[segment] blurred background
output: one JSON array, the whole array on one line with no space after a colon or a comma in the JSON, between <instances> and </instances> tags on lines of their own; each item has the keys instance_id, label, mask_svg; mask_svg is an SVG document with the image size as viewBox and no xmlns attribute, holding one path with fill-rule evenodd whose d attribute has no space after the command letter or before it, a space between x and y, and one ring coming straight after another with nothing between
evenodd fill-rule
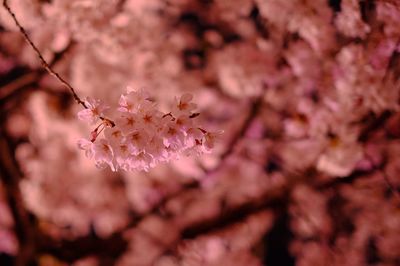
<instances>
[{"instance_id":1,"label":"blurred background","mask_svg":"<svg viewBox=\"0 0 400 266\"><path fill-rule=\"evenodd\" d=\"M163 110L168 110L182 93L193 93L202 126L212 131L224 130L211 153L198 156L182 156L172 162L161 164L147 172L115 172L97 169L77 146L77 139L88 138L92 128L76 118L81 108L62 84L47 73L3 6L0 13L0 265L87 266L257 265L282 266L368 265L391 266L400 265L400 98L400 2L396 0L45 0L9 0L8 4L44 57L55 70L75 87L80 97L98 98L113 106L128 86L146 90Z\"/></svg>"}]
</instances>

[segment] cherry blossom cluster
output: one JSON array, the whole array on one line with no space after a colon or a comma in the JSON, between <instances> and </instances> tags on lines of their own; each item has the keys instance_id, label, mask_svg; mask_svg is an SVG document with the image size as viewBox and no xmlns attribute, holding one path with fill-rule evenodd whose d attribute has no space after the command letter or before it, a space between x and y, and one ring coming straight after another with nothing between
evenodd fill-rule
<instances>
[{"instance_id":1,"label":"cherry blossom cluster","mask_svg":"<svg viewBox=\"0 0 400 266\"><path fill-rule=\"evenodd\" d=\"M158 110L157 105L145 91L137 90L121 95L118 106L114 112L113 121L104 118L105 112L110 113L110 107L103 104L102 101L86 97L85 105L88 107L78 113L78 118L91 124L100 123L90 134L90 139L79 139L78 145L85 153L88 158L94 159L96 166L103 169L108 166L114 171L121 169L126 171L143 170L147 171L159 163L178 158L180 154L209 152L213 148L215 139L219 133L208 132L197 125L195 119L200 114L194 112L196 104L192 103L193 95L185 93L176 101L170 113L164 113Z\"/></svg>"}]
</instances>

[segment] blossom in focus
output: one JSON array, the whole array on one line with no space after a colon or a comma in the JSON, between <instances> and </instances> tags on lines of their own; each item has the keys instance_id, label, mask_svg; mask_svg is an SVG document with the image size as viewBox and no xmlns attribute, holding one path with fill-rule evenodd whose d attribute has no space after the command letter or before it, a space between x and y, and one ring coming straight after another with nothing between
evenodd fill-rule
<instances>
[{"instance_id":1,"label":"blossom in focus","mask_svg":"<svg viewBox=\"0 0 400 266\"><path fill-rule=\"evenodd\" d=\"M106 139L100 139L98 142L94 143L92 147L95 161L97 166L100 168L106 167L104 166L109 165L113 171L115 170L113 164L113 151L111 147Z\"/></svg>"},{"instance_id":2,"label":"blossom in focus","mask_svg":"<svg viewBox=\"0 0 400 266\"><path fill-rule=\"evenodd\" d=\"M121 96L115 114L115 126L111 128L104 121L92 132L90 140L82 139L78 141L78 147L85 151L86 156L94 160L97 167L102 168L108 166L114 171L121 169L126 171L143 170L147 171L158 163L168 161L174 158L178 158L180 153L191 154L190 150L203 151L210 151L221 132L213 133L199 127L196 122L197 113L192 112L196 108L196 104L192 103L193 95L185 93L176 103L172 112L164 114L158 110L157 106L143 90L131 91ZM88 99L87 104L89 108L78 113L78 117L91 123L99 118L103 111L107 109L99 100ZM97 139L104 128L104 137L98 140Z\"/></svg>"}]
</instances>

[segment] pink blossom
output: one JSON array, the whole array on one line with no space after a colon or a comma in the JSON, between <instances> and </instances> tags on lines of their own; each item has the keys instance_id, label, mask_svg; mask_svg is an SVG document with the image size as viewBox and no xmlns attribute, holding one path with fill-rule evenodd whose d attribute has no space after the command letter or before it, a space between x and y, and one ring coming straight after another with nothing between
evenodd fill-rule
<instances>
[{"instance_id":1,"label":"pink blossom","mask_svg":"<svg viewBox=\"0 0 400 266\"><path fill-rule=\"evenodd\" d=\"M94 143L92 147L94 160L97 167L102 168L103 168L107 165L109 165L112 170L115 171L116 170L113 163L113 151L111 147L106 139L100 139Z\"/></svg>"},{"instance_id":2,"label":"pink blossom","mask_svg":"<svg viewBox=\"0 0 400 266\"><path fill-rule=\"evenodd\" d=\"M116 123L117 125L121 130L124 134L127 134L134 130L136 128L140 128L141 126L141 122L139 118L136 114L127 113L123 113L121 116L116 119Z\"/></svg>"},{"instance_id":3,"label":"pink blossom","mask_svg":"<svg viewBox=\"0 0 400 266\"><path fill-rule=\"evenodd\" d=\"M148 171L150 168L154 167L154 161L152 157L148 154L144 152L141 152L136 155L132 155L128 158L129 162L129 170L132 171L137 170L142 171L140 170Z\"/></svg>"},{"instance_id":4,"label":"pink blossom","mask_svg":"<svg viewBox=\"0 0 400 266\"><path fill-rule=\"evenodd\" d=\"M131 153L127 144L123 142L120 143L114 147L113 146L114 149L116 165L120 168L127 171L129 168L129 162L128 160Z\"/></svg>"},{"instance_id":5,"label":"pink blossom","mask_svg":"<svg viewBox=\"0 0 400 266\"><path fill-rule=\"evenodd\" d=\"M187 145L191 146L200 145L201 143L201 139L203 138L204 134L199 128L189 128L186 132L187 136L186 141Z\"/></svg>"},{"instance_id":6,"label":"pink blossom","mask_svg":"<svg viewBox=\"0 0 400 266\"><path fill-rule=\"evenodd\" d=\"M209 132L196 126L196 118L199 114L193 112L196 106L192 101L193 97L191 94L184 94L178 101L172 112L163 115L157 108L156 104L144 90L138 91L131 91L121 96L115 114L115 126L111 127L104 121L92 131L91 141L84 139L79 140L78 145L85 153L88 158L93 158L98 168L103 168L108 165L114 171L121 169L126 171L139 170L147 171L159 162L164 162L179 157L180 153L190 154L192 150L198 153L211 150L220 133ZM92 110L100 110L100 100L90 100L90 108L84 114L94 116ZM104 138L97 140L97 139L104 129Z\"/></svg>"},{"instance_id":7,"label":"pink blossom","mask_svg":"<svg viewBox=\"0 0 400 266\"><path fill-rule=\"evenodd\" d=\"M181 96L179 100L177 98L177 103L175 107L174 105L173 113L175 116L179 116L180 114L187 115L191 113L197 106L197 105L191 102L193 98L193 95L186 93Z\"/></svg>"},{"instance_id":8,"label":"pink blossom","mask_svg":"<svg viewBox=\"0 0 400 266\"><path fill-rule=\"evenodd\" d=\"M104 131L105 138L109 140L111 146L117 146L122 142L123 138L123 134L121 129L117 127L113 127L115 128L106 128Z\"/></svg>"},{"instance_id":9,"label":"pink blossom","mask_svg":"<svg viewBox=\"0 0 400 266\"><path fill-rule=\"evenodd\" d=\"M152 108L148 110L144 110L138 113L138 114L140 121L140 125L139 127L150 133L156 131L159 126L160 126L162 118L162 113L155 109L156 108Z\"/></svg>"},{"instance_id":10,"label":"pink blossom","mask_svg":"<svg viewBox=\"0 0 400 266\"><path fill-rule=\"evenodd\" d=\"M89 158L92 158L93 154L92 148L93 144L92 142L86 139L81 139L79 140L78 141L78 147L81 149L85 151L85 155Z\"/></svg>"},{"instance_id":11,"label":"pink blossom","mask_svg":"<svg viewBox=\"0 0 400 266\"><path fill-rule=\"evenodd\" d=\"M128 147L131 153L136 155L137 154L144 150L150 140L149 135L143 130L136 130L126 136L126 140L128 144Z\"/></svg>"},{"instance_id":12,"label":"pink blossom","mask_svg":"<svg viewBox=\"0 0 400 266\"><path fill-rule=\"evenodd\" d=\"M85 101L85 106L86 104L87 108L78 112L78 117L80 120L87 121L92 124L96 123L98 121L99 117L104 115L104 111L105 111L110 108L101 102L101 100L96 100L89 97L87 97Z\"/></svg>"},{"instance_id":13,"label":"pink blossom","mask_svg":"<svg viewBox=\"0 0 400 266\"><path fill-rule=\"evenodd\" d=\"M124 112L128 112L135 113L140 110L146 109L150 107L152 103L149 99L149 95L142 89L138 91L131 91L126 94L122 95L121 96L119 102L120 107L118 109L119 111Z\"/></svg>"},{"instance_id":14,"label":"pink blossom","mask_svg":"<svg viewBox=\"0 0 400 266\"><path fill-rule=\"evenodd\" d=\"M161 162L164 161L166 161L168 157L168 153L161 137L154 135L151 139L146 147L146 152L150 154L156 159Z\"/></svg>"},{"instance_id":15,"label":"pink blossom","mask_svg":"<svg viewBox=\"0 0 400 266\"><path fill-rule=\"evenodd\" d=\"M208 151L212 150L214 148L216 140L222 135L223 131L218 131L216 132L206 132L204 135L203 144L205 149Z\"/></svg>"},{"instance_id":16,"label":"pink blossom","mask_svg":"<svg viewBox=\"0 0 400 266\"><path fill-rule=\"evenodd\" d=\"M181 130L186 132L189 129L193 126L193 119L186 115L179 115L181 116L177 117L175 122L176 124Z\"/></svg>"},{"instance_id":17,"label":"pink blossom","mask_svg":"<svg viewBox=\"0 0 400 266\"><path fill-rule=\"evenodd\" d=\"M183 145L185 136L181 131L179 127L176 123L170 122L164 127L162 132L165 137L164 140L164 144L169 147L174 149L178 149L179 147Z\"/></svg>"}]
</instances>

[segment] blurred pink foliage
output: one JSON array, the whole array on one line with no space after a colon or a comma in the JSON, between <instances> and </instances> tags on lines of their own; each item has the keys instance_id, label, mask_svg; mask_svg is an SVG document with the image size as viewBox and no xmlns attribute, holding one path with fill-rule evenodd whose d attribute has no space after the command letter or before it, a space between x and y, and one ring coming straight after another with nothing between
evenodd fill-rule
<instances>
[{"instance_id":1,"label":"blurred pink foliage","mask_svg":"<svg viewBox=\"0 0 400 266\"><path fill-rule=\"evenodd\" d=\"M348 266L369 265L400 266L400 2L396 0L168 0L7 0L9 6L43 56L55 71L71 83L88 108L82 109L62 84L45 72L31 46L27 44L4 7L0 10L0 265L146 266L199 265L333 265ZM132 132L131 121L150 122ZM99 117L105 115L117 124L112 128ZM130 144L117 136L132 136ZM99 170L96 166L109 166Z\"/></svg>"}]
</instances>

